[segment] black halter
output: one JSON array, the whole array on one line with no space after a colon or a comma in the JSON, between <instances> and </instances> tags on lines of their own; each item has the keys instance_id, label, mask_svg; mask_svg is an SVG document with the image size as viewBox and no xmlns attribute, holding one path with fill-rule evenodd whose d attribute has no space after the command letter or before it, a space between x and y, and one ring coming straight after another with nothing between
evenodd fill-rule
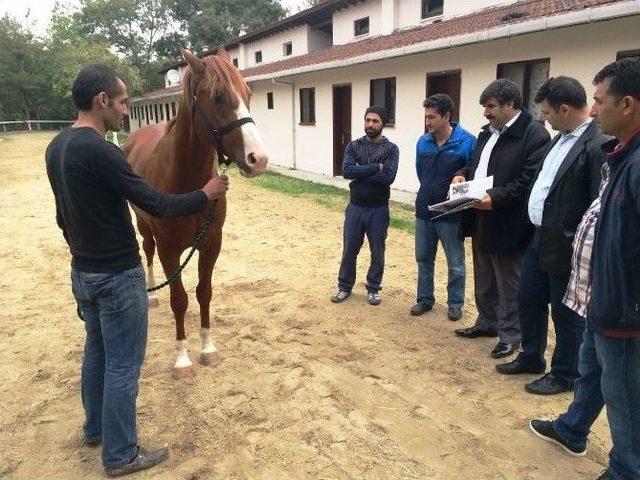
<instances>
[{"instance_id":1,"label":"black halter","mask_svg":"<svg viewBox=\"0 0 640 480\"><path fill-rule=\"evenodd\" d=\"M214 128L210 120L198 105L196 96L194 94L192 106L192 121L197 114L199 120L203 123L209 137L213 142L218 155L218 162L223 164L228 167L230 165L231 161L222 151L221 147L224 135L229 133L236 128L248 123L255 123L251 117L244 117L231 122L225 126L218 129Z\"/></svg>"}]
</instances>

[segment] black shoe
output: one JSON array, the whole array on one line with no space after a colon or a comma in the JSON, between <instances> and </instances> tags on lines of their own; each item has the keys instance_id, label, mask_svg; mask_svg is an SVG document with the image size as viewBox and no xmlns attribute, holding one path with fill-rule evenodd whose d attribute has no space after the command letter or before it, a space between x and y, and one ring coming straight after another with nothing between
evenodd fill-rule
<instances>
[{"instance_id":1,"label":"black shoe","mask_svg":"<svg viewBox=\"0 0 640 480\"><path fill-rule=\"evenodd\" d=\"M138 453L131 462L120 467L112 469L105 468L106 474L111 477L124 475L150 468L157 465L166 460L169 456L169 451L166 447L154 450L147 450L139 446Z\"/></svg>"},{"instance_id":2,"label":"black shoe","mask_svg":"<svg viewBox=\"0 0 640 480\"><path fill-rule=\"evenodd\" d=\"M490 353L493 358L503 358L511 355L516 352L519 346L518 344L514 344L501 342L499 342Z\"/></svg>"},{"instance_id":3,"label":"black shoe","mask_svg":"<svg viewBox=\"0 0 640 480\"><path fill-rule=\"evenodd\" d=\"M428 303L425 301L421 301L412 306L410 313L413 316L419 316L433 309L433 305Z\"/></svg>"},{"instance_id":4,"label":"black shoe","mask_svg":"<svg viewBox=\"0 0 640 480\"><path fill-rule=\"evenodd\" d=\"M448 319L452 321L457 321L461 319L462 317L462 308L460 307L449 307L448 310Z\"/></svg>"},{"instance_id":5,"label":"black shoe","mask_svg":"<svg viewBox=\"0 0 640 480\"><path fill-rule=\"evenodd\" d=\"M101 445L101 438L95 438L97 439L87 440L85 438L84 445L91 448Z\"/></svg>"},{"instance_id":6,"label":"black shoe","mask_svg":"<svg viewBox=\"0 0 640 480\"><path fill-rule=\"evenodd\" d=\"M607 468L607 470L603 471L602 474L595 480L614 480L613 477L612 477Z\"/></svg>"},{"instance_id":7,"label":"black shoe","mask_svg":"<svg viewBox=\"0 0 640 480\"><path fill-rule=\"evenodd\" d=\"M540 378L532 382L525 385L525 390L531 394L544 395L553 395L573 390L573 386L559 379L550 372Z\"/></svg>"},{"instance_id":8,"label":"black shoe","mask_svg":"<svg viewBox=\"0 0 640 480\"><path fill-rule=\"evenodd\" d=\"M545 367L534 369L535 368L530 368L524 365L517 358L510 362L499 364L495 366L497 372L502 374L509 375L513 375L526 373L531 374L539 374L545 372Z\"/></svg>"},{"instance_id":9,"label":"black shoe","mask_svg":"<svg viewBox=\"0 0 640 480\"><path fill-rule=\"evenodd\" d=\"M453 330L455 334L460 337L471 339L482 337L498 337L497 331L493 330L486 330L480 329L474 326L460 329Z\"/></svg>"},{"instance_id":10,"label":"black shoe","mask_svg":"<svg viewBox=\"0 0 640 480\"><path fill-rule=\"evenodd\" d=\"M568 453L573 456L584 456L586 453L586 447L573 444L558 435L553 426L553 421L547 421L534 419L529 422L530 428L535 435L542 439L555 444L559 446Z\"/></svg>"}]
</instances>

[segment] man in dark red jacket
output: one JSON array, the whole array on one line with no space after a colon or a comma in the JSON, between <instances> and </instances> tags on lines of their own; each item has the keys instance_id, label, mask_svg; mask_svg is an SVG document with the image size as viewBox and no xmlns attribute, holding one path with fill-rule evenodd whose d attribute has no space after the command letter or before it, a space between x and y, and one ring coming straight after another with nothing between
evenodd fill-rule
<instances>
[{"instance_id":1,"label":"man in dark red jacket","mask_svg":"<svg viewBox=\"0 0 640 480\"><path fill-rule=\"evenodd\" d=\"M582 315L586 313L587 323L579 356L579 377L575 383L574 399L567 411L553 421L531 420L530 427L537 436L557 444L572 455L585 455L589 429L606 404L613 446L609 456L609 466L597 480L631 480L640 478L640 59L624 59L604 67L595 77L595 102L591 113L597 120L604 134L612 134L619 140L605 144L608 155L599 196L585 214L576 234L574 245L573 268L564 303Z\"/></svg>"}]
</instances>

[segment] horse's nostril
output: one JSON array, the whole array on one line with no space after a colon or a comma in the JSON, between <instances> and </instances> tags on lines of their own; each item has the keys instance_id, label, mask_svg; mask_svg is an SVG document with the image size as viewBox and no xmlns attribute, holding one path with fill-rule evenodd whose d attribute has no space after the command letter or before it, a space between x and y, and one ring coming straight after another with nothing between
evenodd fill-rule
<instances>
[{"instance_id":1,"label":"horse's nostril","mask_svg":"<svg viewBox=\"0 0 640 480\"><path fill-rule=\"evenodd\" d=\"M249 153L247 157L247 164L252 166L256 164L257 162L257 160L254 154L255 153Z\"/></svg>"}]
</instances>

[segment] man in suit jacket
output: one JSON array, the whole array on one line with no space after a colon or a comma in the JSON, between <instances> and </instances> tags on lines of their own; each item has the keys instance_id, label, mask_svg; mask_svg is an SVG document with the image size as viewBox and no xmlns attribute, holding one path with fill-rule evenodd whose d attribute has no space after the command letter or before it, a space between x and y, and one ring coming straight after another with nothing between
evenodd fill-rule
<instances>
[{"instance_id":1,"label":"man in suit jacket","mask_svg":"<svg viewBox=\"0 0 640 480\"><path fill-rule=\"evenodd\" d=\"M520 329L518 317L517 296L524 250L532 234L532 228L526 219L526 199L531 183L546 150L550 137L546 129L522 108L522 96L517 84L507 79L498 79L491 83L481 94L480 103L484 108L484 115L489 121L480 134L470 166L458 172L452 183L493 176L493 186L481 201L476 202L475 209L465 211L461 225L462 236L472 236L472 243L476 304L479 314L474 326L455 330L456 334L464 338L491 337L499 336L499 341L491 353L495 359L512 355L520 345Z\"/></svg>"},{"instance_id":2,"label":"man in suit jacket","mask_svg":"<svg viewBox=\"0 0 640 480\"><path fill-rule=\"evenodd\" d=\"M539 379L525 385L525 389L531 394L552 395L573 389L573 384L578 375L578 356L586 320L562 303L569 279L573 237L584 213L598 194L601 177L600 169L606 158L601 146L609 140L599 130L597 124L589 115L585 89L576 79L561 76L549 79L538 91L535 99L552 128L560 132L554 139L537 174L528 201L528 216L535 228L535 233L526 251L518 296L519 314L523 350L514 361L496 366L497 371L504 374L543 373L546 366L544 357L547 341L549 303L555 328L556 344L551 363L551 371Z\"/></svg>"}]
</instances>

